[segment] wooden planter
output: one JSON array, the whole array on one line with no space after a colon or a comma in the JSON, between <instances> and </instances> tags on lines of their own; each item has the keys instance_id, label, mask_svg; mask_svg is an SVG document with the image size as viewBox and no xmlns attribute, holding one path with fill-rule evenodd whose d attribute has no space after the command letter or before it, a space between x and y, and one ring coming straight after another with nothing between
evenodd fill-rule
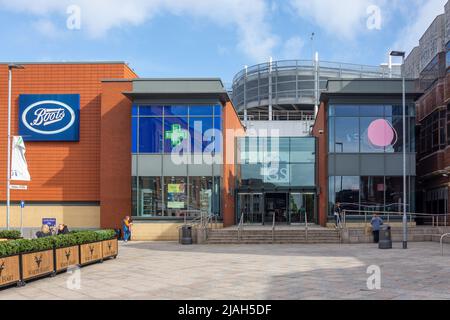
<instances>
[{"instance_id":1,"label":"wooden planter","mask_svg":"<svg viewBox=\"0 0 450 320\"><path fill-rule=\"evenodd\" d=\"M75 246L67 247L63 248L55 249L55 268L56 272L67 270L69 267L78 265L80 262L79 247L80 246L76 245Z\"/></svg>"},{"instance_id":2,"label":"wooden planter","mask_svg":"<svg viewBox=\"0 0 450 320\"><path fill-rule=\"evenodd\" d=\"M20 284L20 257L21 256L17 255L1 258L0 259L0 287L8 286L14 284Z\"/></svg>"},{"instance_id":3,"label":"wooden planter","mask_svg":"<svg viewBox=\"0 0 450 320\"><path fill-rule=\"evenodd\" d=\"M22 254L22 281L33 279L38 277L42 277L47 275L54 274L54 249L49 250L30 253Z\"/></svg>"},{"instance_id":4,"label":"wooden planter","mask_svg":"<svg viewBox=\"0 0 450 320\"><path fill-rule=\"evenodd\" d=\"M116 238L114 239L102 241L102 255L103 259L112 258L116 258L118 254L118 241Z\"/></svg>"},{"instance_id":5,"label":"wooden planter","mask_svg":"<svg viewBox=\"0 0 450 320\"><path fill-rule=\"evenodd\" d=\"M102 251L102 242L93 242L95 243L90 243L81 245L79 246L80 250L80 265L90 264L91 263L101 261L103 260Z\"/></svg>"}]
</instances>

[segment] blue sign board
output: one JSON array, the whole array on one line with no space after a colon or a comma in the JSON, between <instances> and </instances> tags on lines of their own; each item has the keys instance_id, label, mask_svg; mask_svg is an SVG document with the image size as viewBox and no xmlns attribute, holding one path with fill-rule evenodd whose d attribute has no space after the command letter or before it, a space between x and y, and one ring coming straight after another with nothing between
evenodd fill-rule
<instances>
[{"instance_id":1,"label":"blue sign board","mask_svg":"<svg viewBox=\"0 0 450 320\"><path fill-rule=\"evenodd\" d=\"M42 221L42 225L48 225L50 227L55 227L56 225L56 218L43 218Z\"/></svg>"},{"instance_id":2,"label":"blue sign board","mask_svg":"<svg viewBox=\"0 0 450 320\"><path fill-rule=\"evenodd\" d=\"M20 203L21 208L24 208L25 207L25 203L26 202L22 201Z\"/></svg>"},{"instance_id":3,"label":"blue sign board","mask_svg":"<svg viewBox=\"0 0 450 320\"><path fill-rule=\"evenodd\" d=\"M19 96L19 134L23 137L24 141L79 141L80 100L80 94L23 94Z\"/></svg>"}]
</instances>

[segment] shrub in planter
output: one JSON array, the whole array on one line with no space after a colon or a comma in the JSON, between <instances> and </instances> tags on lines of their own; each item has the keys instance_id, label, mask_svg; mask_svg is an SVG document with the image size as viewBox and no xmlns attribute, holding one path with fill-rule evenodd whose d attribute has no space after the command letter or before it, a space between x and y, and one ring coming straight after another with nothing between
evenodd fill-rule
<instances>
[{"instance_id":1,"label":"shrub in planter","mask_svg":"<svg viewBox=\"0 0 450 320\"><path fill-rule=\"evenodd\" d=\"M2 230L4 231L0 231L0 239L9 239L14 240L12 239L17 239L21 238L21 232L17 230Z\"/></svg>"}]
</instances>

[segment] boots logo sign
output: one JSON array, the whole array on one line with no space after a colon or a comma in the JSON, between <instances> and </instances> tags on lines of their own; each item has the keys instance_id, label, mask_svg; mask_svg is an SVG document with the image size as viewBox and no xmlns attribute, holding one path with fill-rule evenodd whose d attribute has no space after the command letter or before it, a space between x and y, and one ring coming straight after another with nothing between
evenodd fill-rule
<instances>
[{"instance_id":1,"label":"boots logo sign","mask_svg":"<svg viewBox=\"0 0 450 320\"><path fill-rule=\"evenodd\" d=\"M19 112L19 132L23 137L25 141L79 141L79 115L80 99L79 95L74 94L48 95L32 95L24 94L19 97L20 114Z\"/></svg>"}]
</instances>

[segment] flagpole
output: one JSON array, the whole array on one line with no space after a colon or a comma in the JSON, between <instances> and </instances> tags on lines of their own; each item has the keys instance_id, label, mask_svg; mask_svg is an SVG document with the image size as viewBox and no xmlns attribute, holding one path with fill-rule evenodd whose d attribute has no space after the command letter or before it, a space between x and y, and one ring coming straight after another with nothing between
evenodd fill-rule
<instances>
[{"instance_id":1,"label":"flagpole","mask_svg":"<svg viewBox=\"0 0 450 320\"><path fill-rule=\"evenodd\" d=\"M24 69L24 67L20 65L14 64L9 64L8 67L8 126L7 139L8 137L7 150L8 153L7 158L7 188L6 192L7 196L6 213L6 225L8 231L10 228L10 194L11 172L11 122L12 88L12 69Z\"/></svg>"},{"instance_id":2,"label":"flagpole","mask_svg":"<svg viewBox=\"0 0 450 320\"><path fill-rule=\"evenodd\" d=\"M12 92L12 67L10 64L8 67L8 114L7 137L8 141L7 146L7 186L6 191L7 195L6 212L6 227L8 231L10 228L10 184L11 178L10 174L11 174L10 170L11 166L11 102L12 96L11 98Z\"/></svg>"}]
</instances>

